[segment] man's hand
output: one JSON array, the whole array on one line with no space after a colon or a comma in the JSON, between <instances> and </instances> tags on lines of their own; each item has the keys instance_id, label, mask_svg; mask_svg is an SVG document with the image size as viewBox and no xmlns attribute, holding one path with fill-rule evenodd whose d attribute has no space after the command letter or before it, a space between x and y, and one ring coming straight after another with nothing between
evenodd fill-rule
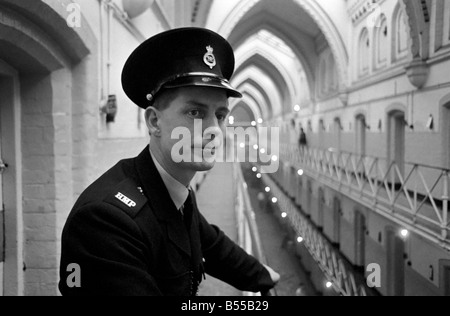
<instances>
[{"instance_id":1,"label":"man's hand","mask_svg":"<svg viewBox=\"0 0 450 316\"><path fill-rule=\"evenodd\" d=\"M265 265L263 266L266 268L270 275L272 280L273 281L275 285L279 282L280 278L280 275L271 268L269 266Z\"/></svg>"}]
</instances>

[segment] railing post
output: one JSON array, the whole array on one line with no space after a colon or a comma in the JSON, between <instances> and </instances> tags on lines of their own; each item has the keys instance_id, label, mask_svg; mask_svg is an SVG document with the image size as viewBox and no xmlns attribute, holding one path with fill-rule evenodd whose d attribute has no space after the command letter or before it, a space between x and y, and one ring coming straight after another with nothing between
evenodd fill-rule
<instances>
[{"instance_id":1,"label":"railing post","mask_svg":"<svg viewBox=\"0 0 450 316\"><path fill-rule=\"evenodd\" d=\"M415 225L417 221L418 205L418 189L419 173L418 166L414 166L415 170L414 170L416 174L415 178L414 195L414 208L413 221Z\"/></svg>"},{"instance_id":2,"label":"railing post","mask_svg":"<svg viewBox=\"0 0 450 316\"><path fill-rule=\"evenodd\" d=\"M443 197L442 196L443 204L443 214L442 218L443 222L441 226L442 230L442 239L446 241L448 234L447 228L448 224L448 214L449 194L449 174L447 170L444 171L444 172Z\"/></svg>"}]
</instances>

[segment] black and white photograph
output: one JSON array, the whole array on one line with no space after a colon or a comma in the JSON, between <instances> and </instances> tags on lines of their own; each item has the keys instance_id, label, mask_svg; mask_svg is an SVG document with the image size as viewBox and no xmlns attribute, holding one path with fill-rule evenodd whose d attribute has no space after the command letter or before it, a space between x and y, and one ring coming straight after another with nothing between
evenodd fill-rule
<instances>
[{"instance_id":1,"label":"black and white photograph","mask_svg":"<svg viewBox=\"0 0 450 316\"><path fill-rule=\"evenodd\" d=\"M153 303L169 312L273 312L287 306L297 306L308 297L450 296L450 0L0 0L0 296L170 297Z\"/></svg>"}]
</instances>

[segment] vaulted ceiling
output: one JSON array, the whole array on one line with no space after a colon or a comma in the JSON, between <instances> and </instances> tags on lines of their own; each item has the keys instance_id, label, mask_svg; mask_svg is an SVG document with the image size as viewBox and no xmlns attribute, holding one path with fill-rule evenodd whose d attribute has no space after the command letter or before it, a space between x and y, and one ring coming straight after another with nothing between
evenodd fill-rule
<instances>
[{"instance_id":1,"label":"vaulted ceiling","mask_svg":"<svg viewBox=\"0 0 450 316\"><path fill-rule=\"evenodd\" d=\"M323 33L311 16L294 0L260 0L247 11L242 16L229 33L227 38L235 49L237 62L233 84L242 90L247 97L239 103L240 107L247 106L249 110L257 105L264 120L292 113L295 105L309 103L311 98L314 94L315 80L315 71L320 50L327 46ZM239 122L239 117L235 114L235 119Z\"/></svg>"}]
</instances>

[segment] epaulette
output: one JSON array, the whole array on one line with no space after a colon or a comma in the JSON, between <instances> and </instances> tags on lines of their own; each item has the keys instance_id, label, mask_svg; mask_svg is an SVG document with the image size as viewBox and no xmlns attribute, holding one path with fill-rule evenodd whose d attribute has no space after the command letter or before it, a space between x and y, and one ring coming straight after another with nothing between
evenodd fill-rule
<instances>
[{"instance_id":1,"label":"epaulette","mask_svg":"<svg viewBox=\"0 0 450 316\"><path fill-rule=\"evenodd\" d=\"M130 217L135 218L140 211L148 201L144 195L142 189L131 179L126 179L115 187L111 194L105 198L104 202L110 204L119 208L127 213Z\"/></svg>"}]
</instances>

